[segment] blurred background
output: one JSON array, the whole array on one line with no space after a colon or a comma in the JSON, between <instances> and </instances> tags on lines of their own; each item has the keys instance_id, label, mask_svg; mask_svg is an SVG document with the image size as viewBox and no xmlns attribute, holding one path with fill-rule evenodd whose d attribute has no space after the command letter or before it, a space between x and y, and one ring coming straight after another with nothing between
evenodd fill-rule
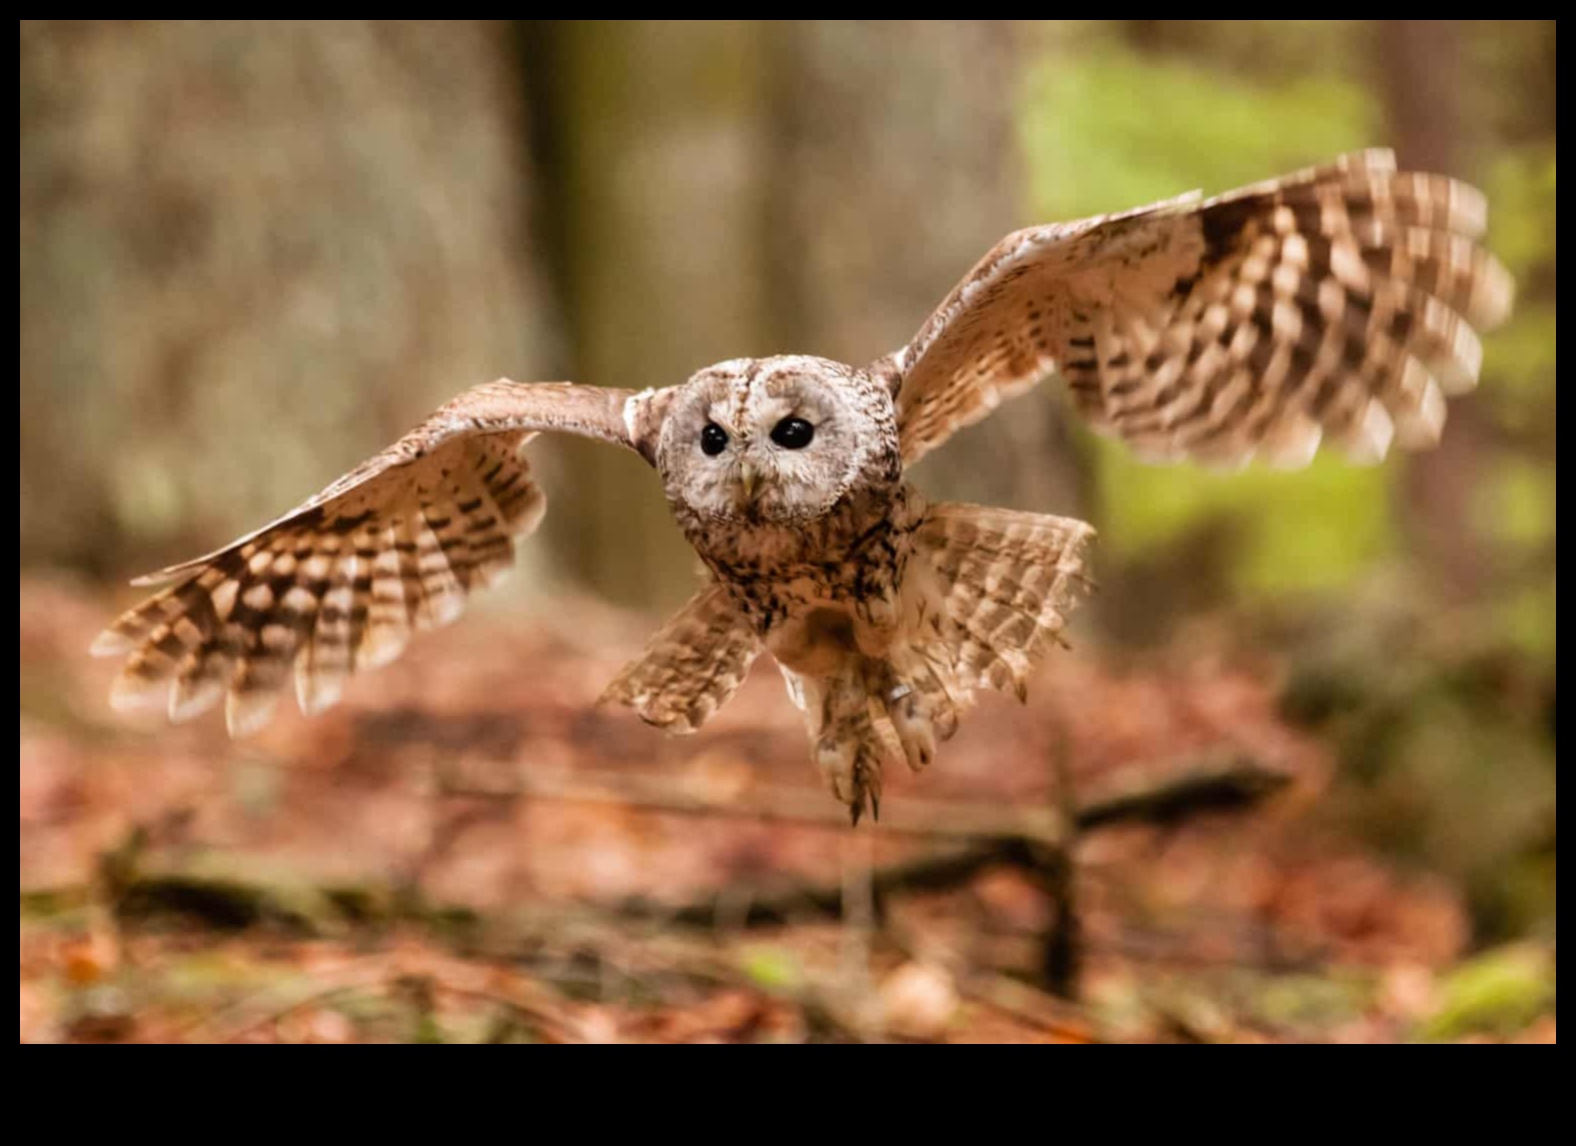
<instances>
[{"instance_id":1,"label":"blurred background","mask_svg":"<svg viewBox=\"0 0 1576 1146\"><path fill-rule=\"evenodd\" d=\"M178 23L22 21L20 43L20 417L22 1038L27 1039L651 1039L736 1038L1553 1039L1555 900L1555 33L1554 22L708 22ZM889 775L893 824L850 836L813 779L797 720L766 662L716 725L682 742L590 705L619 664L693 587L697 570L643 461L584 442L540 440L532 447L553 507L506 586L311 723L291 712L259 739L231 745L213 719L172 730L117 717L104 702L112 667L85 659L92 634L135 597L126 578L209 549L292 506L471 384L497 377L663 387L726 357L803 351L860 364L902 344L971 264L1008 230L1248 183L1372 144L1487 191L1491 246L1519 281L1513 322L1486 339L1481 389L1453 403L1442 447L1364 470L1325 457L1298 474L1143 467L1078 426L1054 383L958 437L914 473L927 494L1079 517L1098 526L1097 595L1019 708L991 698L926 776ZM1012 811L1031 805L1055 814L1051 837Z\"/></svg>"}]
</instances>

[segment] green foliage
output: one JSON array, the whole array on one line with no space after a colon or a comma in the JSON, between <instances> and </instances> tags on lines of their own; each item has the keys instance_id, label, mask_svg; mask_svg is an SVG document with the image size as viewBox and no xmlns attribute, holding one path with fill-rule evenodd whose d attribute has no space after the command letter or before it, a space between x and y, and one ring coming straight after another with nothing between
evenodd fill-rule
<instances>
[{"instance_id":1,"label":"green foliage","mask_svg":"<svg viewBox=\"0 0 1576 1146\"><path fill-rule=\"evenodd\" d=\"M790 991L796 989L803 980L803 970L793 953L781 947L760 945L750 947L740 954L740 968L748 978L758 986L774 991Z\"/></svg>"},{"instance_id":2,"label":"green foliage","mask_svg":"<svg viewBox=\"0 0 1576 1146\"><path fill-rule=\"evenodd\" d=\"M1447 876L1465 895L1479 938L1502 938L1550 930L1554 919L1555 755L1547 718L1553 699L1553 681L1489 625L1469 637L1469 621L1430 605L1414 583L1400 583L1384 595L1353 593L1327 616L1309 621L1310 632L1297 644L1282 706L1287 717L1314 726L1336 747L1345 765L1325 805L1331 816L1390 854Z\"/></svg>"},{"instance_id":3,"label":"green foliage","mask_svg":"<svg viewBox=\"0 0 1576 1146\"><path fill-rule=\"evenodd\" d=\"M1247 77L1194 61L1146 56L1113 40L1099 39L1074 53L1053 51L1028 70L1020 121L1035 215L1055 219L1107 212L1174 195L1201 184L1211 194L1376 142L1378 112L1369 94L1354 80L1328 71L1270 79ZM1396 478L1391 470L1356 468L1323 456L1306 472L1287 474L1256 468L1226 475L1191 465L1156 467L1141 464L1119 443L1099 440L1093 451L1102 507L1101 532L1107 551L1118 557L1140 557L1177 541L1209 517L1227 515L1243 548L1229 571L1237 590L1258 593L1338 585L1393 547L1388 487Z\"/></svg>"},{"instance_id":4,"label":"green foliage","mask_svg":"<svg viewBox=\"0 0 1576 1146\"><path fill-rule=\"evenodd\" d=\"M1507 582L1493 604L1496 628L1514 645L1551 664L1555 656L1556 388L1556 310L1554 301L1556 164L1553 142L1530 144L1502 153L1490 167L1486 181L1491 204L1494 248L1521 284L1517 310L1511 322L1487 341L1483 400L1509 448L1501 450L1478 494L1474 524L1495 548Z\"/></svg>"},{"instance_id":5,"label":"green foliage","mask_svg":"<svg viewBox=\"0 0 1576 1146\"><path fill-rule=\"evenodd\" d=\"M1018 124L1035 218L1062 219L1118 210L1200 186L1211 193L1386 140L1383 107L1360 71L1340 66L1360 57L1371 28L1353 24L1297 28L1294 34L1307 45L1305 72L1271 49L1293 33L1255 24L1235 29L1156 22L1124 39L1109 28L1082 28L1052 40L1026 71ZM1224 568L1232 590L1245 597L1342 586L1381 560L1403 555L1395 519L1407 462L1399 456L1380 468L1358 468L1322 455L1308 471L1287 475L1256 467L1223 475L1190 465L1155 467L1137 462L1120 443L1097 438L1090 448L1101 515L1103 551L1116 560L1144 560L1166 553L1211 521L1225 519L1237 548ZM1512 575L1490 604L1495 632L1538 656L1553 657L1555 637L1552 559L1546 576L1519 577L1520 568L1553 549L1555 513L1553 464L1555 316L1553 300L1555 155L1551 138L1496 150L1480 175L1492 205L1491 246L1517 277L1522 290L1513 323L1486 340L1484 385L1474 400L1515 440L1487 457L1474 497L1473 529L1493 568ZM1269 51L1276 65L1255 66ZM1160 50L1141 52L1130 39Z\"/></svg>"},{"instance_id":6,"label":"green foliage","mask_svg":"<svg viewBox=\"0 0 1576 1146\"><path fill-rule=\"evenodd\" d=\"M1368 94L1356 82L1327 72L1286 78L1277 82L1249 80L1199 62L1155 58L1140 54L1114 40L1100 40L1065 54L1054 50L1026 70L1019 132L1028 165L1031 199L1037 218L1069 218L1112 211L1200 187L1212 192L1251 182L1376 142L1378 113Z\"/></svg>"},{"instance_id":7,"label":"green foliage","mask_svg":"<svg viewBox=\"0 0 1576 1146\"><path fill-rule=\"evenodd\" d=\"M1493 209L1492 224L1495 251L1511 270L1524 276L1542 264L1553 264L1555 257L1555 231L1550 225L1556 202L1556 158L1554 144L1551 140L1508 150L1500 154L1490 166L1485 182Z\"/></svg>"},{"instance_id":8,"label":"green foliage","mask_svg":"<svg viewBox=\"0 0 1576 1146\"><path fill-rule=\"evenodd\" d=\"M1438 1012L1425 1024L1419 1034L1426 1040L1448 1040L1479 1031L1500 1034L1517 1031L1554 1006L1556 994L1556 967L1551 951L1537 945L1514 945L1487 952L1457 967L1441 984L1442 999Z\"/></svg>"},{"instance_id":9,"label":"green foliage","mask_svg":"<svg viewBox=\"0 0 1576 1146\"><path fill-rule=\"evenodd\" d=\"M1368 469L1323 454L1306 471L1217 473L1191 465L1156 467L1137 462L1120 442L1096 439L1089 446L1106 569L1160 569L1183 605L1275 597L1310 590L1333 590L1325 631L1350 630L1355 645L1329 680L1346 697L1344 713L1330 729L1344 757L1347 820L1372 841L1454 878L1466 893L1480 935L1515 935L1548 925L1553 909L1553 768L1541 705L1555 654L1555 151L1552 119L1504 94L1518 79L1513 60L1540 60L1538 38L1519 28L1500 28L1488 63L1475 45L1460 72L1462 126L1491 210L1488 244L1517 278L1518 300L1511 323L1486 337L1481 389L1459 406L1452 467L1425 478L1465 482L1464 510L1449 538L1432 537L1405 454ZM1084 27L1050 39L1027 71L1018 121L1036 219L1064 219L1119 210L1201 186L1207 194L1281 173L1357 147L1391 144L1383 88L1351 64L1375 49L1375 26L1217 28L1161 22L1123 29ZM1451 601L1432 596L1440 572L1421 546L1480 568L1475 597ZM1410 619L1398 628L1365 611L1364 589L1384 592L1379 569L1392 569L1405 589L1387 608ZM1322 671L1297 652L1292 692ZM1294 36L1307 40L1301 59L1268 50Z\"/></svg>"},{"instance_id":10,"label":"green foliage","mask_svg":"<svg viewBox=\"0 0 1576 1146\"><path fill-rule=\"evenodd\" d=\"M1339 458L1321 456L1305 471L1290 473L1254 468L1224 474L1189 464L1158 467L1138 462L1120 443L1101 441L1096 457L1102 500L1102 542L1117 557L1141 556L1179 540L1207 516L1228 515L1244 545L1230 571L1237 588L1260 593L1340 585L1366 563L1386 553L1391 543L1390 511L1383 470L1351 467Z\"/></svg>"}]
</instances>

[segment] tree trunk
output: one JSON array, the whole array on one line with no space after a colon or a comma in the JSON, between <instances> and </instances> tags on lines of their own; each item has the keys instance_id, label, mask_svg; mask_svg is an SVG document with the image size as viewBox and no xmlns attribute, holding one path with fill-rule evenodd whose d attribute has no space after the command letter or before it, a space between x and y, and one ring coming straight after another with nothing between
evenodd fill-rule
<instances>
[{"instance_id":1,"label":"tree trunk","mask_svg":"<svg viewBox=\"0 0 1576 1146\"><path fill-rule=\"evenodd\" d=\"M1475 394L1451 401L1447 428L1437 449L1408 457L1402 488L1403 528L1409 531L1426 565L1440 575L1442 589L1453 598L1466 600L1481 595L1490 578L1486 552L1472 518L1474 502L1487 476L1490 429ZM1464 119L1459 98L1463 86L1462 31L1459 21L1389 20L1380 22L1375 40L1377 68L1400 167L1462 176L1470 150L1463 141Z\"/></svg>"},{"instance_id":2,"label":"tree trunk","mask_svg":"<svg viewBox=\"0 0 1576 1146\"><path fill-rule=\"evenodd\" d=\"M526 32L526 67L538 70L532 89L539 108L537 145L552 215L546 225L564 236L557 267L571 336L572 377L586 383L637 388L673 386L703 366L728 358L769 353L761 225L767 175L761 152L763 28L748 22L572 21L533 24ZM658 484L642 461L587 442L552 442L564 469L547 527L576 573L601 592L628 604L674 605L694 587L696 560L671 522Z\"/></svg>"},{"instance_id":3,"label":"tree trunk","mask_svg":"<svg viewBox=\"0 0 1576 1146\"><path fill-rule=\"evenodd\" d=\"M771 43L774 162L769 229L774 329L780 347L862 364L905 343L956 282L1008 231L1039 220L1026 217L1014 122L1019 31L1005 21L814 21L774 26ZM1010 412L974 427L927 460L917 479L934 496L1067 513L1077 512L1081 479L1060 409L1051 396L1039 392L1015 402Z\"/></svg>"},{"instance_id":4,"label":"tree trunk","mask_svg":"<svg viewBox=\"0 0 1576 1146\"><path fill-rule=\"evenodd\" d=\"M522 234L524 178L520 98L506 29L484 23L41 22L22 24L20 95L21 549L24 561L67 563L108 573L208 548L279 513L390 441L455 392L504 372L530 374L546 340L543 308Z\"/></svg>"}]
</instances>

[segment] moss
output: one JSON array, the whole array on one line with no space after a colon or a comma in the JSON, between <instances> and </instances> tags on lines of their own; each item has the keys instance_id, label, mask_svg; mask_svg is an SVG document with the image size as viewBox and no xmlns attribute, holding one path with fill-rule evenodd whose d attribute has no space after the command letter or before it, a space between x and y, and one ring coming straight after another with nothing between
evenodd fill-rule
<instances>
[{"instance_id":1,"label":"moss","mask_svg":"<svg viewBox=\"0 0 1576 1146\"><path fill-rule=\"evenodd\" d=\"M1509 1035L1521 1030L1555 1005L1555 962L1552 951L1539 945L1521 944L1493 949L1460 965L1441 982L1441 1003L1436 1013L1419 1028L1418 1037L1430 1041L1444 1041L1475 1033Z\"/></svg>"},{"instance_id":2,"label":"moss","mask_svg":"<svg viewBox=\"0 0 1576 1146\"><path fill-rule=\"evenodd\" d=\"M739 961L742 972L753 982L763 988L774 991L792 991L799 986L803 978L802 970L795 956L785 949L773 946L753 946L742 952Z\"/></svg>"}]
</instances>

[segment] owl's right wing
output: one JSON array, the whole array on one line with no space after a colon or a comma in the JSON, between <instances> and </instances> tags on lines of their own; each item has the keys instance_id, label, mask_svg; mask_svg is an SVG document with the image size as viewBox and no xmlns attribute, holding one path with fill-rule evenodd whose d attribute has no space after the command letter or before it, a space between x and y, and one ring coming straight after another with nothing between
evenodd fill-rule
<instances>
[{"instance_id":1,"label":"owl's right wing","mask_svg":"<svg viewBox=\"0 0 1576 1146\"><path fill-rule=\"evenodd\" d=\"M256 730L269 720L293 669L299 707L310 715L336 702L351 671L388 662L401 653L412 632L448 623L462 611L470 591L491 584L513 561L513 540L537 527L546 505L519 448L539 430L576 433L634 449L652 461L666 391L634 392L561 383L519 384L503 379L474 387L441 408L411 432L281 518L213 553L138 579L137 584L175 583L121 616L94 641L94 655L130 655L110 695L117 708L166 699L171 720L194 718L225 696L227 728L234 737Z\"/></svg>"},{"instance_id":2,"label":"owl's right wing","mask_svg":"<svg viewBox=\"0 0 1576 1146\"><path fill-rule=\"evenodd\" d=\"M1155 461L1189 457L1234 464L1256 457L1287 466L1307 463L1322 438L1363 459L1382 457L1393 436L1409 447L1433 444L1444 419L1444 397L1475 385L1482 353L1473 329L1488 330L1507 316L1514 290L1509 274L1479 244L1487 212L1480 192L1443 176L1397 171L1390 151L1372 150L1205 200L1196 193L1124 213L1022 230L1006 237L963 279L907 346L872 365L893 388L904 462L911 463L966 425L1055 372L1065 379L1077 407L1095 426Z\"/></svg>"}]
</instances>

